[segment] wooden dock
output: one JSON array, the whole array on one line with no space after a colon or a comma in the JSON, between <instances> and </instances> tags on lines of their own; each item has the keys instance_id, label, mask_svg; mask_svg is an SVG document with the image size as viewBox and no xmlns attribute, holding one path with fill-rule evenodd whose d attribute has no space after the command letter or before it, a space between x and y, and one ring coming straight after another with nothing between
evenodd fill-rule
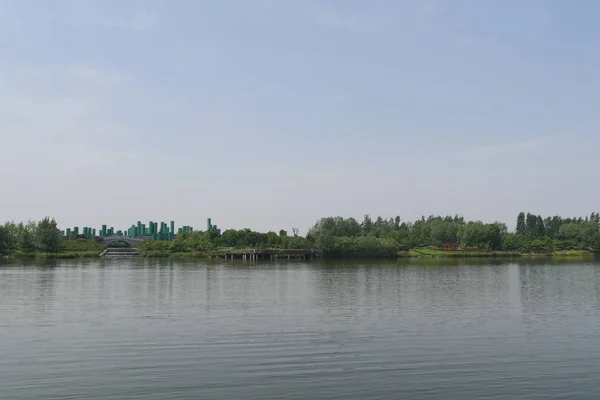
<instances>
[{"instance_id":1,"label":"wooden dock","mask_svg":"<svg viewBox=\"0 0 600 400\"><path fill-rule=\"evenodd\" d=\"M251 250L234 250L221 253L219 256L227 260L248 260L252 261L267 260L271 261L276 260L313 260L320 259L322 255L321 251L302 249L285 250L279 249L253 249Z\"/></svg>"}]
</instances>

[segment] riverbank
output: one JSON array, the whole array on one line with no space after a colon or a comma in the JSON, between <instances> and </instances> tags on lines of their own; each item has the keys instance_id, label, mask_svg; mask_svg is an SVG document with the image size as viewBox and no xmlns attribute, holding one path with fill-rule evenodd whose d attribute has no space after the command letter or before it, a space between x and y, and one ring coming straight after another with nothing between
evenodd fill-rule
<instances>
[{"instance_id":1,"label":"riverbank","mask_svg":"<svg viewBox=\"0 0 600 400\"><path fill-rule=\"evenodd\" d=\"M424 248L417 248L399 252L399 257L406 258L481 258L502 257L506 258L515 257L594 257L596 253L584 250L562 250L539 252L522 252L500 251L465 251L457 250L449 251L426 247Z\"/></svg>"},{"instance_id":2,"label":"riverbank","mask_svg":"<svg viewBox=\"0 0 600 400\"><path fill-rule=\"evenodd\" d=\"M323 252L315 248L308 247L308 250L290 249L265 248L220 246L200 251L177 251L173 241L147 241L135 246L141 258L184 259L243 259L250 260L303 259L313 259L308 254L314 252L315 259L323 258L333 260L396 259L457 259L480 258L549 258L595 257L596 253L586 250L550 250L534 252L500 251L487 251L479 249L466 249L446 250L431 246L421 246L400 251L394 250L382 252L373 251L367 252L348 249L341 253L337 252L333 253ZM98 258L108 247L96 241L79 240L75 241L62 241L57 253L13 251L7 258L26 259L61 259ZM305 257L297 257L297 252L304 253Z\"/></svg>"},{"instance_id":3,"label":"riverbank","mask_svg":"<svg viewBox=\"0 0 600 400\"><path fill-rule=\"evenodd\" d=\"M593 257L597 255L596 253L583 250L575 250L555 251L539 253L527 253L500 251L447 251L429 248L418 248L398 252L397 257L380 257L383 258L392 259L396 258L403 259L451 259L486 258L560 258ZM67 259L90 258L100 258L102 250L87 250L85 251L67 251L55 253L27 252L18 251L5 257L11 259ZM139 258L200 259L214 259L223 258L223 254L227 251L220 249L218 250L203 252L185 252L151 251L140 252ZM344 260L352 260L365 259L365 257L350 256L340 257L325 257L324 258ZM248 253L254 250L247 249ZM238 250L240 253L244 250Z\"/></svg>"},{"instance_id":4,"label":"riverbank","mask_svg":"<svg viewBox=\"0 0 600 400\"><path fill-rule=\"evenodd\" d=\"M27 252L17 251L13 253L3 256L4 258L9 259L67 259L90 258L100 258L100 253L96 251L85 251L63 252L54 253L34 252Z\"/></svg>"}]
</instances>

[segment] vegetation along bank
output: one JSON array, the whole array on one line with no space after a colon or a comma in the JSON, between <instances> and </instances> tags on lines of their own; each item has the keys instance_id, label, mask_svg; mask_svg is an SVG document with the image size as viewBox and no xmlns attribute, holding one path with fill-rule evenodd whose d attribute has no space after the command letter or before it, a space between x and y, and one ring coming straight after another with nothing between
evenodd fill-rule
<instances>
[{"instance_id":1,"label":"vegetation along bank","mask_svg":"<svg viewBox=\"0 0 600 400\"><path fill-rule=\"evenodd\" d=\"M206 230L192 230L179 232L170 240L147 240L136 245L140 256L181 258L198 257L217 257L226 252L249 249L307 249L317 251L327 258L462 257L531 256L580 256L593 255L600 252L600 213L592 213L589 217L566 218L558 216L544 217L528 213L520 213L517 217L515 231L509 231L506 224L496 222L466 221L460 216L431 216L412 222L402 221L400 217L388 218L377 217L373 219L366 214L361 222L354 218L330 217L321 218L309 230L306 236L300 236L295 228L290 236L284 229L277 232L257 232L250 229ZM8 222L0 226L0 255L7 257L52 257L59 258L98 257L106 248L99 237L89 238L67 237L60 232L54 219L46 218L41 221L22 223ZM108 246L125 245L117 242Z\"/></svg>"}]
</instances>

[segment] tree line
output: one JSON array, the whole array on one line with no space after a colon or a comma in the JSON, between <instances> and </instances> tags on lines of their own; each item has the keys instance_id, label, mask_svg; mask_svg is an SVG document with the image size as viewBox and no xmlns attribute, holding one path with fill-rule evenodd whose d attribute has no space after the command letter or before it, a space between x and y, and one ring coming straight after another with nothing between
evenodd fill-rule
<instances>
[{"instance_id":1,"label":"tree line","mask_svg":"<svg viewBox=\"0 0 600 400\"><path fill-rule=\"evenodd\" d=\"M310 249L314 248L314 243L312 243L305 237L299 236L297 230L293 228L293 234L289 236L287 230L281 230L277 233L272 231L266 233L254 231L250 229L240 229L242 230L229 229L220 234L214 230L202 231L184 232L178 233L172 241L146 241L140 244L139 248L143 254L187 253L198 252L211 252L223 247L243 249L249 248L264 249L268 248L275 249Z\"/></svg>"},{"instance_id":2,"label":"tree line","mask_svg":"<svg viewBox=\"0 0 600 400\"><path fill-rule=\"evenodd\" d=\"M424 217L412 222L403 221L399 216L389 218L364 216L361 222L354 218L328 217L319 219L309 230L306 236L300 236L297 229L293 229L291 234L284 230L263 233L247 229L236 230L232 229L220 233L213 230L178 233L173 241L147 241L140 246L145 252L170 253L209 252L223 247L234 248L251 248L312 249L319 250L329 257L394 257L399 251L428 246L441 249L524 252L541 252L559 250L579 250L600 251L600 213L594 213L584 218L565 218L558 216L543 216L521 212L516 219L516 229L510 232L505 224L498 222L467 221L461 216L434 216ZM18 250L25 252L56 252L65 238L61 238L54 219L46 218L39 222L19 223L9 222L0 227L0 253L7 253Z\"/></svg>"},{"instance_id":3,"label":"tree line","mask_svg":"<svg viewBox=\"0 0 600 400\"><path fill-rule=\"evenodd\" d=\"M402 222L399 217L385 219L380 217L374 220L368 215L360 222L353 218L331 217L321 219L309 230L307 238L326 253L338 256L355 255L365 255L372 256L400 250L429 246L440 248L449 247L453 249L474 249L488 251L531 252L541 252L557 250L579 250L600 251L600 213L593 213L587 218L563 218L559 216L546 217L522 212L517 217L515 232L509 232L506 224L498 222L486 223L479 221L465 221L462 216L431 216L412 222Z\"/></svg>"},{"instance_id":4,"label":"tree line","mask_svg":"<svg viewBox=\"0 0 600 400\"><path fill-rule=\"evenodd\" d=\"M9 254L18 250L27 253L39 252L44 253L54 253L58 252L61 238L55 219L47 217L38 222L31 221L24 223L7 222L3 225L0 225L0 254Z\"/></svg>"}]
</instances>

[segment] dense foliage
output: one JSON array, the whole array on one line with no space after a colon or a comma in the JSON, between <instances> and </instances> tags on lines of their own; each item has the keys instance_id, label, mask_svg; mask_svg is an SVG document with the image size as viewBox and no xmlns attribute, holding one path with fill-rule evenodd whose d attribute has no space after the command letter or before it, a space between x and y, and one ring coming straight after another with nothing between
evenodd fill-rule
<instances>
[{"instance_id":1,"label":"dense foliage","mask_svg":"<svg viewBox=\"0 0 600 400\"><path fill-rule=\"evenodd\" d=\"M543 218L529 213L520 213L517 218L516 232L504 236L503 247L508 250L527 251L539 251L579 249L595 251L600 251L600 213L593 213L587 218L564 218L557 216Z\"/></svg>"},{"instance_id":2,"label":"dense foliage","mask_svg":"<svg viewBox=\"0 0 600 400\"><path fill-rule=\"evenodd\" d=\"M0 226L0 254L4 254L11 253L17 250L26 253L40 252L45 253L55 253L59 251L60 245L60 234L55 220L47 217L37 223L31 221L26 224L22 223L7 222L2 226Z\"/></svg>"},{"instance_id":3,"label":"dense foliage","mask_svg":"<svg viewBox=\"0 0 600 400\"><path fill-rule=\"evenodd\" d=\"M366 215L360 223L355 218L329 217L319 219L304 238L298 235L288 236L286 231L262 233L249 230L228 230L219 235L214 232L196 232L179 234L173 242L146 242L141 245L142 252L148 254L162 254L216 251L221 248L252 248L313 249L322 250L327 257L396 257L400 251L430 247L451 251L490 252L547 252L555 250L577 250L600 251L600 214L594 213L588 218L543 217L522 213L517 217L517 232L509 232L505 224L496 222L465 221L461 216L436 216L424 217L414 222L405 222L399 217L385 219L381 217L374 219Z\"/></svg>"},{"instance_id":4,"label":"dense foliage","mask_svg":"<svg viewBox=\"0 0 600 400\"><path fill-rule=\"evenodd\" d=\"M173 241L147 241L140 244L138 248L142 254L155 255L174 253L190 253L199 252L206 253L214 251L220 248L235 248L242 249L249 248L264 249L268 248L273 249L304 249L314 247L314 244L309 242L306 238L296 235L290 237L284 229L277 233L273 232L263 233L257 232L249 229L237 230L231 229L224 232L220 235L214 231L199 231L178 233Z\"/></svg>"},{"instance_id":5,"label":"dense foliage","mask_svg":"<svg viewBox=\"0 0 600 400\"><path fill-rule=\"evenodd\" d=\"M516 231L509 233L506 225L498 222L488 223L477 221L466 222L461 216L436 216L424 217L414 222L403 223L399 217L385 219L378 217L374 222L367 214L361 223L353 218L330 217L319 220L308 233L307 238L326 253L337 256L356 255L370 256L387 255L394 247L397 251L402 249L429 246L440 248L447 247L451 249L520 252L547 252L555 250L577 250L600 251L600 213L593 213L587 218L564 218L557 216L544 218L528 213L520 213L517 218Z\"/></svg>"},{"instance_id":6,"label":"dense foliage","mask_svg":"<svg viewBox=\"0 0 600 400\"><path fill-rule=\"evenodd\" d=\"M509 232L506 225L498 222L488 223L477 221L466 221L460 216L431 216L412 222L403 222L399 216L385 219L381 217L374 219L367 215L359 222L354 218L328 217L319 219L304 237L298 235L298 230L294 228L291 236L285 231L261 233L247 229L238 230L230 229L221 234L215 231L197 231L177 234L173 241L145 241L139 247L140 253L150 255L166 255L176 253L210 253L224 248L245 249L310 249L321 250L328 257L395 257L401 251L430 247L449 251L542 252L573 250L600 251L600 213L593 213L587 218L543 217L529 213L521 213L517 216L515 232ZM18 223L9 222L0 227L0 255L17 251L26 253L35 252L53 253L59 251L74 251L77 246L92 252L92 247L81 244L74 247L60 236L54 219L46 218L40 222ZM94 251L100 248L102 244L95 244Z\"/></svg>"}]
</instances>

